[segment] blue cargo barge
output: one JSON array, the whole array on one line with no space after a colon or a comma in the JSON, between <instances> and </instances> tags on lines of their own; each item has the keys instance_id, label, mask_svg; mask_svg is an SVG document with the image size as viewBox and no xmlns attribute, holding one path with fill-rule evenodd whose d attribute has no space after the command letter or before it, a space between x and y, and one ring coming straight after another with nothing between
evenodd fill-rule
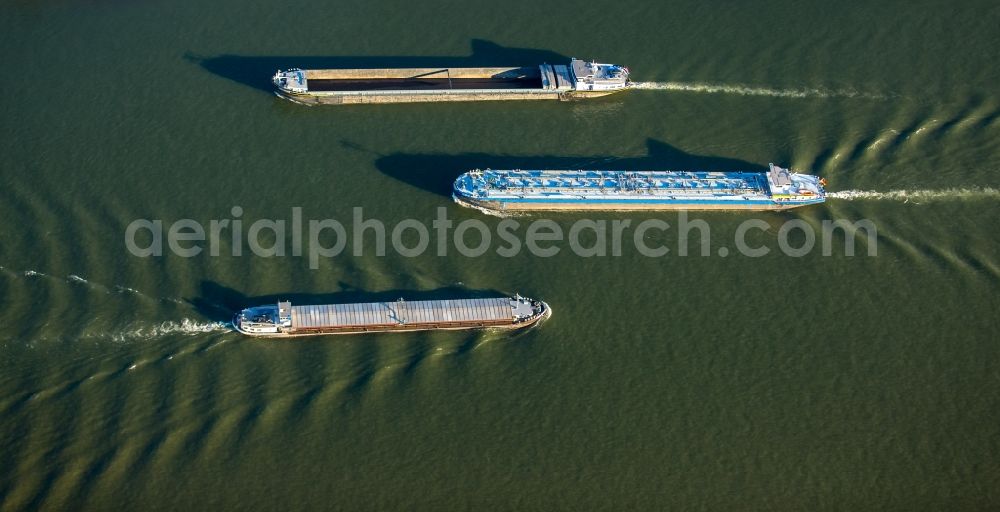
<instances>
[{"instance_id":1,"label":"blue cargo barge","mask_svg":"<svg viewBox=\"0 0 1000 512\"><path fill-rule=\"evenodd\" d=\"M771 164L768 172L647 171L643 172L588 170L475 170L463 174L454 182L453 197L456 202L467 206L494 211L545 210L779 210L820 203L826 199L825 181L817 176L797 173Z\"/></svg>"}]
</instances>

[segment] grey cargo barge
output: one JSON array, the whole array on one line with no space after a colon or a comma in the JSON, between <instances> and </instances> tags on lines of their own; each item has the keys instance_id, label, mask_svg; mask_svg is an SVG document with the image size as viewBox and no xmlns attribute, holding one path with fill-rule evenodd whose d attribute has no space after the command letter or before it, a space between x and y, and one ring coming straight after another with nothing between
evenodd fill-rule
<instances>
[{"instance_id":1,"label":"grey cargo barge","mask_svg":"<svg viewBox=\"0 0 1000 512\"><path fill-rule=\"evenodd\" d=\"M490 298L439 300L376 302L362 303L294 306L286 301L244 309L234 317L232 324L237 331L251 336L268 337L285 337L309 335L399 331L444 330L487 328L515 329L529 326L551 315L551 309L543 302L518 296Z\"/></svg>"},{"instance_id":2,"label":"grey cargo barge","mask_svg":"<svg viewBox=\"0 0 1000 512\"><path fill-rule=\"evenodd\" d=\"M624 90L629 86L629 70L621 66L572 59L567 65L543 64L539 66L514 67L443 68L377 69L291 69L277 72L272 79L277 95L297 103L308 105L329 104L398 103L422 102L569 99L603 96Z\"/></svg>"}]
</instances>

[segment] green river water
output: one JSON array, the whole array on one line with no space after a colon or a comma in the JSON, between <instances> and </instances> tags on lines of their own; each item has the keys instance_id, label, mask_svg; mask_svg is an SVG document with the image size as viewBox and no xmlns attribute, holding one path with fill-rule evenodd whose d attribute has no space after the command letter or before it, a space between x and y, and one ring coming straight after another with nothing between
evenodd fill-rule
<instances>
[{"instance_id":1,"label":"green river water","mask_svg":"<svg viewBox=\"0 0 1000 512\"><path fill-rule=\"evenodd\" d=\"M764 2L679 1L331 2L4 0L0 7L4 91L0 111L0 509L301 509L996 510L1000 504L1000 5L994 1ZM664 257L646 257L627 245L620 256L580 257L565 246L553 257L484 255L377 255L370 241L311 266L307 255L266 258L223 241L219 255L136 257L125 248L125 229L133 220L226 219L288 219L298 206L306 219L350 219L355 207L390 227L408 217L429 222L442 206L454 222L476 218L493 230L502 220L452 203L449 183L469 168L762 169L769 161L824 176L835 195L823 205L776 213L691 213L711 227L710 255L679 255L676 230L649 237L673 249ZM644 89L582 102L507 102L308 108L271 94L269 76L279 67L400 67L538 64L576 56L626 64ZM236 310L282 297L305 303L516 293L548 301L555 314L540 326L521 332L435 332L267 341L243 337L224 325ZM842 235L798 258L778 250L779 228L792 219L817 228L837 218L877 225L877 256L861 236L852 258ZM679 222L676 213L586 213L545 215L566 230L580 219ZM736 254L733 235L747 218L770 226L747 235L751 245L772 248L764 258ZM523 226L544 216L514 217Z\"/></svg>"}]
</instances>

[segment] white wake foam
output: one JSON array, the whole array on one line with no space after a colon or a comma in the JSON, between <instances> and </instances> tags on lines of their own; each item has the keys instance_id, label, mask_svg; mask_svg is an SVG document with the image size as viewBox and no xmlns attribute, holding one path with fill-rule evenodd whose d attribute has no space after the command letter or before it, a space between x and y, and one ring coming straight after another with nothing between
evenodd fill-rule
<instances>
[{"instance_id":1,"label":"white wake foam","mask_svg":"<svg viewBox=\"0 0 1000 512\"><path fill-rule=\"evenodd\" d=\"M629 86L634 89L645 90L659 90L710 93L738 94L748 96L762 96L792 98L806 98L853 97L876 99L883 96L852 90L831 90L815 88L793 89L779 89L738 84L718 84L694 82L633 82Z\"/></svg>"},{"instance_id":2,"label":"white wake foam","mask_svg":"<svg viewBox=\"0 0 1000 512\"><path fill-rule=\"evenodd\" d=\"M116 285L114 290L120 293L129 293L144 296L146 295L134 288L124 286L120 285Z\"/></svg>"},{"instance_id":3,"label":"white wake foam","mask_svg":"<svg viewBox=\"0 0 1000 512\"><path fill-rule=\"evenodd\" d=\"M827 193L827 198L847 200L892 200L899 201L922 200L951 200L974 199L1000 199L1000 190L992 188L955 188L953 189L931 190L893 190L884 192L860 190L849 190Z\"/></svg>"},{"instance_id":4,"label":"white wake foam","mask_svg":"<svg viewBox=\"0 0 1000 512\"><path fill-rule=\"evenodd\" d=\"M137 340L149 340L171 335L192 335L230 331L228 324L221 322L201 322L189 319L184 319L180 321L168 321L153 325L144 325L134 326L124 330L107 334L115 341L122 342Z\"/></svg>"}]
</instances>

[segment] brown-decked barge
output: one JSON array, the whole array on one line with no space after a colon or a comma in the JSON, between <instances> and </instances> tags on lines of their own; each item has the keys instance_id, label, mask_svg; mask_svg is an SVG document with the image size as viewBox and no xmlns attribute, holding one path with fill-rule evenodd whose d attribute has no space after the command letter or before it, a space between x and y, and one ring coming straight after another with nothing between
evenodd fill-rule
<instances>
[{"instance_id":1,"label":"brown-decked barge","mask_svg":"<svg viewBox=\"0 0 1000 512\"><path fill-rule=\"evenodd\" d=\"M309 335L404 331L473 329L482 328L516 329L530 326L549 316L552 310L546 303L516 295L512 297L408 301L401 299L396 301L340 304L293 306L290 302L282 301L275 304L248 308L235 315L232 324L237 331L251 336L266 337L287 337Z\"/></svg>"}]
</instances>

